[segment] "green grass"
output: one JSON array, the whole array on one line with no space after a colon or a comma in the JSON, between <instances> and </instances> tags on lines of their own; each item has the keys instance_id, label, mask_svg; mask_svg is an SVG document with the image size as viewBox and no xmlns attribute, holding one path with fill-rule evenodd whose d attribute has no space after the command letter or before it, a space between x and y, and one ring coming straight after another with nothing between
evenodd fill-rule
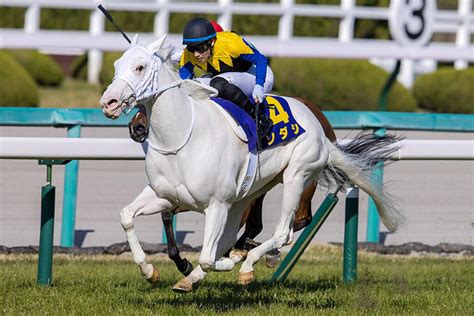
<instances>
[{"instance_id":1,"label":"green grass","mask_svg":"<svg viewBox=\"0 0 474 316\"><path fill-rule=\"evenodd\" d=\"M45 108L100 108L99 103L99 99L102 93L99 85L92 85L84 81L67 78L60 87L40 87L40 107Z\"/></svg>"},{"instance_id":2,"label":"green grass","mask_svg":"<svg viewBox=\"0 0 474 316\"><path fill-rule=\"evenodd\" d=\"M474 311L474 267L472 259L381 256L359 253L359 281L348 287L341 282L341 248L316 247L305 253L297 267L284 284L272 285L267 282L274 270L268 269L260 262L256 267L257 281L244 289L236 284L239 269L226 273L210 273L195 291L189 294L179 294L172 292L171 288L181 277L169 260L164 256L152 256L151 260L161 272L161 281L155 289L142 279L138 269L129 255L115 256L76 256L55 255L52 288L44 288L36 285L36 267L37 257L32 255L0 255L0 277L1 283L0 312L13 315L23 314L155 314L191 315L224 312L232 315L249 314L274 315L317 314L447 314L472 315ZM195 264L197 257L194 253L191 258Z\"/></svg>"}]
</instances>

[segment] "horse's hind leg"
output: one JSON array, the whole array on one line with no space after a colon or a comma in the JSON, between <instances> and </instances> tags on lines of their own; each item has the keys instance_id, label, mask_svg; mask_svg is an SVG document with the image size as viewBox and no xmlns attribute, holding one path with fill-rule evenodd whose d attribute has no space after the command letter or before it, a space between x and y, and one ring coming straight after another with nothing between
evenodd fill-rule
<instances>
[{"instance_id":1,"label":"horse's hind leg","mask_svg":"<svg viewBox=\"0 0 474 316\"><path fill-rule=\"evenodd\" d=\"M169 258L174 261L175 265L182 274L186 276L190 274L193 269L192 264L185 258L181 258L175 237L173 229L173 212L162 212L161 214L166 236L167 237L168 253Z\"/></svg>"},{"instance_id":2,"label":"horse's hind leg","mask_svg":"<svg viewBox=\"0 0 474 316\"><path fill-rule=\"evenodd\" d=\"M293 151L292 158L283 173L283 194L280 217L274 232L272 238L266 241L259 246L249 251L246 259L243 263L240 270L239 281L240 284L247 284L253 281L253 265L264 255L269 251L274 249L278 249L291 242L292 231L295 212L298 208L303 191L322 169L323 169L328 157L328 151L313 143L301 143ZM307 142L311 142L310 137Z\"/></svg>"},{"instance_id":3,"label":"horse's hind leg","mask_svg":"<svg viewBox=\"0 0 474 316\"><path fill-rule=\"evenodd\" d=\"M144 190L140 193L134 201L122 209L121 214L121 224L126 233L127 238L134 260L139 267L142 274L150 283L155 284L159 279L159 271L146 261L146 256L139 242L135 232L134 223L134 218L141 215L151 215L166 210L171 210L172 206L168 201L158 198L153 190L150 186L146 186Z\"/></svg>"},{"instance_id":4,"label":"horse's hind leg","mask_svg":"<svg viewBox=\"0 0 474 316\"><path fill-rule=\"evenodd\" d=\"M293 227L293 231L296 232L304 228L309 225L312 219L312 215L311 202L315 192L317 186L317 182L313 181L304 191L300 201L299 206L296 212Z\"/></svg>"}]
</instances>

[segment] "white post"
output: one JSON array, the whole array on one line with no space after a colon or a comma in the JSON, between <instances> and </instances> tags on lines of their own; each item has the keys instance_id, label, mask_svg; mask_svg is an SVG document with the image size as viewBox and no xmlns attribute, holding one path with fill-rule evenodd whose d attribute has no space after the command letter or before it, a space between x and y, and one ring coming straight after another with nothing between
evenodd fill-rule
<instances>
[{"instance_id":1,"label":"white post","mask_svg":"<svg viewBox=\"0 0 474 316\"><path fill-rule=\"evenodd\" d=\"M406 88L411 89L413 85L415 77L414 64L415 62L411 59L403 59L402 61L400 74L398 78L399 78L399 80Z\"/></svg>"},{"instance_id":2,"label":"white post","mask_svg":"<svg viewBox=\"0 0 474 316\"><path fill-rule=\"evenodd\" d=\"M39 30L40 26L40 7L38 3L31 3L26 11L25 16L25 20L24 29L26 33L35 33Z\"/></svg>"},{"instance_id":3,"label":"white post","mask_svg":"<svg viewBox=\"0 0 474 316\"><path fill-rule=\"evenodd\" d=\"M102 64L103 58L103 51L96 49L91 49L88 53L88 71L87 78L89 83L95 84L99 83L99 76ZM103 13L99 9L95 9L92 13L90 17L90 28L89 33L94 37L102 35L104 32L104 22L105 22Z\"/></svg>"},{"instance_id":4,"label":"white post","mask_svg":"<svg viewBox=\"0 0 474 316\"><path fill-rule=\"evenodd\" d=\"M339 30L339 41L343 43L351 42L353 38L354 32L354 21L353 10L355 6L355 0L341 0L341 8L344 12L344 18L340 19Z\"/></svg>"},{"instance_id":5,"label":"white post","mask_svg":"<svg viewBox=\"0 0 474 316\"><path fill-rule=\"evenodd\" d=\"M218 4L222 9L222 13L218 15L217 23L222 27L224 31L230 31L232 28L232 9L231 7L233 3L233 0L218 0Z\"/></svg>"},{"instance_id":6,"label":"white post","mask_svg":"<svg viewBox=\"0 0 474 316\"><path fill-rule=\"evenodd\" d=\"M294 4L294 0L280 0L280 4L283 9L283 13L279 21L279 25L278 36L280 41L285 41L291 39L293 35L294 23L294 17L292 8Z\"/></svg>"},{"instance_id":7,"label":"white post","mask_svg":"<svg viewBox=\"0 0 474 316\"><path fill-rule=\"evenodd\" d=\"M159 6L158 11L155 16L154 21L154 30L153 32L156 38L168 33L169 31L169 15L168 0L156 0L156 1Z\"/></svg>"},{"instance_id":8,"label":"white post","mask_svg":"<svg viewBox=\"0 0 474 316\"><path fill-rule=\"evenodd\" d=\"M456 46L461 47L467 47L470 43L470 27L472 11L472 0L459 0L458 5L458 13L461 18L461 22L457 29L456 38ZM468 62L465 60L455 60L455 69L464 69L468 67Z\"/></svg>"}]
</instances>

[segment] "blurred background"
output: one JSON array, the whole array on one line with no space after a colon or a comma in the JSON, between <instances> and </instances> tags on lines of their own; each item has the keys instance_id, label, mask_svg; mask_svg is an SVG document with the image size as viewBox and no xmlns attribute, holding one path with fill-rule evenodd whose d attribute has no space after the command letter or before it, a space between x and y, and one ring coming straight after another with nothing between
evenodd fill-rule
<instances>
[{"instance_id":1,"label":"blurred background","mask_svg":"<svg viewBox=\"0 0 474 316\"><path fill-rule=\"evenodd\" d=\"M180 46L180 34L185 23L192 17L200 16L216 20L227 30L232 30L250 39L269 58L276 77L275 92L286 95L298 95L309 98L325 110L376 110L378 98L384 82L395 66L396 58L377 58L381 55L397 54L389 29L389 0L247 0L181 1L175 0L143 1L39 1L5 0L0 3L0 106L67 107L97 107L98 98L113 76L113 62L126 47L127 43L97 9L97 4L102 3L110 12L120 27L128 34L138 33L145 43L165 32L175 44ZM455 113L474 113L474 77L471 60L456 60L456 53L472 54L472 0L436 0L437 10L434 16L430 13L423 21L429 23L430 49L437 48L440 53L436 55L427 51L426 56L435 55L439 60L428 58L416 59L402 58L401 72L388 100L388 111ZM411 48L397 55L410 55Z\"/></svg>"}]
</instances>

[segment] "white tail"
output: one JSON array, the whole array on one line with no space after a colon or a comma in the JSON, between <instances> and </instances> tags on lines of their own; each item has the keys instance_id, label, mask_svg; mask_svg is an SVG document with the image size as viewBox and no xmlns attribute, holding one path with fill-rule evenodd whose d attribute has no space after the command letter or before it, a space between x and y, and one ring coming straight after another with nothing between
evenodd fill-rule
<instances>
[{"instance_id":1,"label":"white tail","mask_svg":"<svg viewBox=\"0 0 474 316\"><path fill-rule=\"evenodd\" d=\"M398 150L396 143L402 139L389 135L380 138L369 134L361 134L349 143L344 145L335 145L328 140L327 143L330 148L330 152L327 166L322 175L322 179L327 185L331 182L336 182L337 185L348 186L352 184L357 185L373 199L377 207L381 220L390 232L394 232L405 223L405 218L403 214L395 205L393 201L383 188L377 188L371 184L371 175L377 162L386 160L390 157L392 153Z\"/></svg>"}]
</instances>

